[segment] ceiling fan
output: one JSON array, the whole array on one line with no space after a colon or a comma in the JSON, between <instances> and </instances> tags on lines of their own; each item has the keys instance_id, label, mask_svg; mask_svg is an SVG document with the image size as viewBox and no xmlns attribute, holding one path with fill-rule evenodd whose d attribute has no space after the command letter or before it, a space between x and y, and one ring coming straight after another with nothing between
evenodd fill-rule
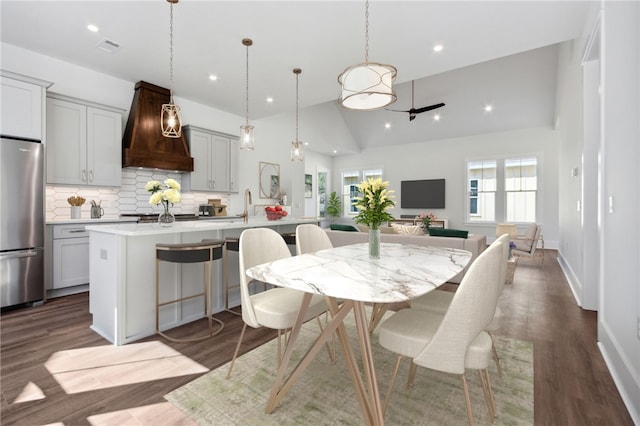
<instances>
[{"instance_id":1,"label":"ceiling fan","mask_svg":"<svg viewBox=\"0 0 640 426\"><path fill-rule=\"evenodd\" d=\"M415 109L414 104L414 80L412 80L412 102L411 109L407 110L397 110L387 109L388 111L399 112L405 112L409 113L409 122L415 119L417 114L433 110L445 106L445 103L440 103Z\"/></svg>"}]
</instances>

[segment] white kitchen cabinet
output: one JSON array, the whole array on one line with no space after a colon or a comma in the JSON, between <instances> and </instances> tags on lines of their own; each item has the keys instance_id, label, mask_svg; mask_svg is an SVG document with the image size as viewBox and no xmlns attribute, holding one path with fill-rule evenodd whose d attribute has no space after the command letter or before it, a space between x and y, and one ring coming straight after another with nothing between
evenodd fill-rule
<instances>
[{"instance_id":1,"label":"white kitchen cabinet","mask_svg":"<svg viewBox=\"0 0 640 426\"><path fill-rule=\"evenodd\" d=\"M73 225L58 225L53 227L53 270L52 289L58 289L85 284L89 284L89 234L86 230L84 224L75 224Z\"/></svg>"},{"instance_id":2,"label":"white kitchen cabinet","mask_svg":"<svg viewBox=\"0 0 640 426\"><path fill-rule=\"evenodd\" d=\"M43 134L42 129L44 96L45 90L51 83L16 75L3 71L0 80L1 108L0 106L0 135L37 140L42 140ZM9 77L9 75L17 77L15 78Z\"/></svg>"},{"instance_id":3,"label":"white kitchen cabinet","mask_svg":"<svg viewBox=\"0 0 640 426\"><path fill-rule=\"evenodd\" d=\"M47 97L47 183L82 186L121 186L122 115L119 110L78 101L57 95Z\"/></svg>"},{"instance_id":4,"label":"white kitchen cabinet","mask_svg":"<svg viewBox=\"0 0 640 426\"><path fill-rule=\"evenodd\" d=\"M198 191L232 193L238 192L237 184L238 166L238 137L192 126L185 126L184 130L190 147L190 152L194 160L194 171L184 177L185 191Z\"/></svg>"}]
</instances>

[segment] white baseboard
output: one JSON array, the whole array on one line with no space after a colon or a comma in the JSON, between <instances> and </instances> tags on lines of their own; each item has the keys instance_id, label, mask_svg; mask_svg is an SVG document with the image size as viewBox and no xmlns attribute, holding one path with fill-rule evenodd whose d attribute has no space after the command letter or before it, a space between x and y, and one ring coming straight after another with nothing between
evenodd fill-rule
<instances>
[{"instance_id":1,"label":"white baseboard","mask_svg":"<svg viewBox=\"0 0 640 426\"><path fill-rule=\"evenodd\" d=\"M598 336L599 339L598 346L610 373L625 405L635 425L640 425L640 385L637 372L634 372L629 361L619 349L615 337L610 331L606 324L599 319Z\"/></svg>"}]
</instances>

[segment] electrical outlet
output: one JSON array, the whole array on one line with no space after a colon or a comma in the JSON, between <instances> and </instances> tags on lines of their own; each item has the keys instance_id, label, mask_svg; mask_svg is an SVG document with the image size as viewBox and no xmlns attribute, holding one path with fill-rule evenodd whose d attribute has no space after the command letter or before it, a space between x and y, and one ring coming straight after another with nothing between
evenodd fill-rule
<instances>
[{"instance_id":1,"label":"electrical outlet","mask_svg":"<svg viewBox=\"0 0 640 426\"><path fill-rule=\"evenodd\" d=\"M100 258L104 260L107 260L108 258L108 251L105 249L101 249L100 252Z\"/></svg>"}]
</instances>

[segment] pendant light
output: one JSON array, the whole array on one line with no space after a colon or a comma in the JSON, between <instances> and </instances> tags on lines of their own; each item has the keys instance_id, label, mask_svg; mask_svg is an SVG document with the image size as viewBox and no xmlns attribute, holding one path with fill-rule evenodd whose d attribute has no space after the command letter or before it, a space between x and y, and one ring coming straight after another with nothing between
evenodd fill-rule
<instances>
[{"instance_id":1,"label":"pendant light","mask_svg":"<svg viewBox=\"0 0 640 426\"><path fill-rule=\"evenodd\" d=\"M245 125L240 127L240 149L246 151L255 150L254 139L254 134L253 132L254 126L249 125L249 52L249 48L252 44L252 40L247 38L242 40L242 44L246 47L246 120Z\"/></svg>"},{"instance_id":2,"label":"pendant light","mask_svg":"<svg viewBox=\"0 0 640 426\"><path fill-rule=\"evenodd\" d=\"M342 108L357 110L373 110L382 108L395 102L397 98L392 86L393 81L397 74L397 69L391 65L369 62L368 55L369 45L369 2L366 0L365 15L365 62L350 66L338 76L338 81L341 85L341 95L338 102Z\"/></svg>"},{"instance_id":3,"label":"pendant light","mask_svg":"<svg viewBox=\"0 0 640 426\"><path fill-rule=\"evenodd\" d=\"M304 157L304 153L303 142L299 141L298 136L298 78L300 73L302 72L300 68L294 68L293 72L296 76L296 113L295 117L296 123L296 127L295 140L291 144L291 161L303 161Z\"/></svg>"},{"instance_id":4,"label":"pendant light","mask_svg":"<svg viewBox=\"0 0 640 426\"><path fill-rule=\"evenodd\" d=\"M174 104L173 99L173 7L174 3L178 3L179 0L167 0L170 4L170 97L169 104L162 104L161 121L162 135L171 138L181 138L181 128L180 107Z\"/></svg>"}]
</instances>

